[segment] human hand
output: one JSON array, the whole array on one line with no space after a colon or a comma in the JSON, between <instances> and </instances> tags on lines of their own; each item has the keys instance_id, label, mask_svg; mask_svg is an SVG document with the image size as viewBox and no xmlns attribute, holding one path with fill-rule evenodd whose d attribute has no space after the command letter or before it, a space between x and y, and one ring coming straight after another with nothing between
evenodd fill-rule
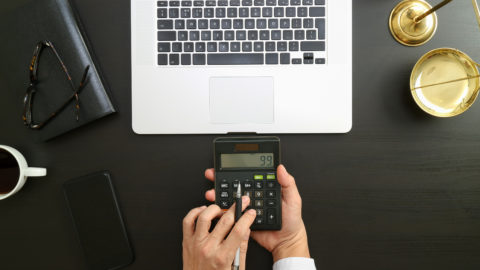
<instances>
[{"instance_id":1,"label":"human hand","mask_svg":"<svg viewBox=\"0 0 480 270\"><path fill-rule=\"evenodd\" d=\"M272 253L275 262L281 259L289 257L304 257L309 258L310 256L306 231L301 214L302 201L293 177L288 173L282 164L277 169L277 176L279 184L282 186L282 229L278 231L256 231L251 233L252 238L258 242L262 246ZM208 201L215 201L215 191L212 189L206 192L205 196ZM214 169L206 169L205 174L207 179L214 181Z\"/></svg>"},{"instance_id":2,"label":"human hand","mask_svg":"<svg viewBox=\"0 0 480 270\"><path fill-rule=\"evenodd\" d=\"M250 232L250 227L257 213L253 210L246 211L239 220L235 224L234 219L235 203L226 213L216 205L204 206L192 209L186 216L183 221L183 270L230 270L236 254L237 249L240 247L240 269L245 270L245 262ZM249 196L242 196L242 206L244 210L249 205L250 201ZM222 216L211 233L209 231L212 219Z\"/></svg>"}]
</instances>

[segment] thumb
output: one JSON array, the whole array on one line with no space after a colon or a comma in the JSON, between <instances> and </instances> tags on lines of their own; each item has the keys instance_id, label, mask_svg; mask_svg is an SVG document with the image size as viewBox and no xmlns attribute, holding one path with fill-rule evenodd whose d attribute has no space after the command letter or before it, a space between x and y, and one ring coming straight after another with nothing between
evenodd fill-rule
<instances>
[{"instance_id":1,"label":"thumb","mask_svg":"<svg viewBox=\"0 0 480 270\"><path fill-rule=\"evenodd\" d=\"M286 169L283 165L279 165L277 169L277 173L278 181L282 188L282 200L286 202L288 204L301 202L301 198L296 185L294 177L289 174Z\"/></svg>"},{"instance_id":2,"label":"thumb","mask_svg":"<svg viewBox=\"0 0 480 270\"><path fill-rule=\"evenodd\" d=\"M250 234L250 230L249 229L247 234L246 234L244 239L242 239L242 241L240 245L240 270L245 270L246 268L246 255L248 247L248 243Z\"/></svg>"}]
</instances>

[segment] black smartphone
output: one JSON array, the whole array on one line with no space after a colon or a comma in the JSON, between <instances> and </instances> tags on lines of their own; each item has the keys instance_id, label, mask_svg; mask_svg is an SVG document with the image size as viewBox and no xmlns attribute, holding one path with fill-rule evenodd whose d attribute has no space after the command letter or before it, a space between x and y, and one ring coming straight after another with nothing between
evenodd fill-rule
<instances>
[{"instance_id":1,"label":"black smartphone","mask_svg":"<svg viewBox=\"0 0 480 270\"><path fill-rule=\"evenodd\" d=\"M79 241L83 249L88 269L97 270L107 270L119 269L132 263L134 259L133 252L128 238L127 233L117 201L111 179L110 174L105 171L92 174L68 181L64 183L64 193Z\"/></svg>"}]
</instances>

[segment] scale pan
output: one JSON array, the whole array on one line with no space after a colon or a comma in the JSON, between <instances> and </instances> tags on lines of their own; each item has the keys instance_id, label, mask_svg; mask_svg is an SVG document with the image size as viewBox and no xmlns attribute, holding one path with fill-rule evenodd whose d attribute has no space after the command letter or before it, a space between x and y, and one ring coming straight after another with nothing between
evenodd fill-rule
<instances>
[{"instance_id":1,"label":"scale pan","mask_svg":"<svg viewBox=\"0 0 480 270\"><path fill-rule=\"evenodd\" d=\"M431 115L439 117L450 117L458 115L466 111L474 102L478 95L480 84L479 72L477 68L478 65L467 55L459 50L448 48L439 48L431 51L422 56L415 65L412 71L410 81L410 88L414 99L420 108Z\"/></svg>"}]
</instances>

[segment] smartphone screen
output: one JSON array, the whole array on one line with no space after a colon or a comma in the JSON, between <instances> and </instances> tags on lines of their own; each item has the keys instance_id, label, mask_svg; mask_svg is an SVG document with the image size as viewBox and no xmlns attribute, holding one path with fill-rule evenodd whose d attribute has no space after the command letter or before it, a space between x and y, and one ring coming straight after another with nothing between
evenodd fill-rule
<instances>
[{"instance_id":1,"label":"smartphone screen","mask_svg":"<svg viewBox=\"0 0 480 270\"><path fill-rule=\"evenodd\" d=\"M108 172L101 172L68 181L64 184L64 192L78 237L80 243L84 252L85 258L89 269L96 270L118 269L133 262L133 253L130 245L114 191L110 176Z\"/></svg>"}]
</instances>

